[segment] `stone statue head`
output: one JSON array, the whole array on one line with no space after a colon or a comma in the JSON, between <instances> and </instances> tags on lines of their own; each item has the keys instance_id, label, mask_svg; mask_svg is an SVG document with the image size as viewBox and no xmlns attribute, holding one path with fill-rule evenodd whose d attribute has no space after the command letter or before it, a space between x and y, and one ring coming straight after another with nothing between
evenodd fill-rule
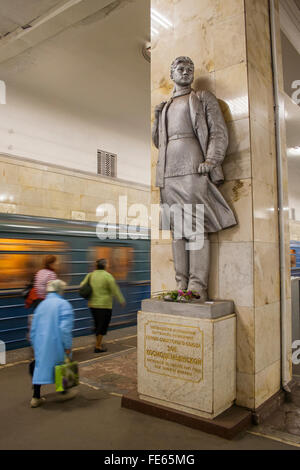
<instances>
[{"instance_id":1,"label":"stone statue head","mask_svg":"<svg viewBox=\"0 0 300 470\"><path fill-rule=\"evenodd\" d=\"M190 58L185 56L177 57L173 62L171 66L171 78L177 85L184 86L189 86L193 83L194 79L194 63Z\"/></svg>"}]
</instances>

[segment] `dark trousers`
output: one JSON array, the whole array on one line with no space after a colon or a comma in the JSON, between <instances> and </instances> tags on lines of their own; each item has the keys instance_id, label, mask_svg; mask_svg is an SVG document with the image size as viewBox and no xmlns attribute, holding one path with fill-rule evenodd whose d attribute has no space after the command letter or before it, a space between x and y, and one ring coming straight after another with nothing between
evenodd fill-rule
<instances>
[{"instance_id":1,"label":"dark trousers","mask_svg":"<svg viewBox=\"0 0 300 470\"><path fill-rule=\"evenodd\" d=\"M33 386L33 398L35 398L40 399L41 387L41 385L35 384ZM29 372L32 377L33 377L35 366L35 361L33 360L29 365Z\"/></svg>"},{"instance_id":2,"label":"dark trousers","mask_svg":"<svg viewBox=\"0 0 300 470\"><path fill-rule=\"evenodd\" d=\"M91 312L93 316L95 327L95 332L96 336L102 335L103 336L107 334L107 331L111 320L112 314L112 309L103 309L91 308Z\"/></svg>"}]
</instances>

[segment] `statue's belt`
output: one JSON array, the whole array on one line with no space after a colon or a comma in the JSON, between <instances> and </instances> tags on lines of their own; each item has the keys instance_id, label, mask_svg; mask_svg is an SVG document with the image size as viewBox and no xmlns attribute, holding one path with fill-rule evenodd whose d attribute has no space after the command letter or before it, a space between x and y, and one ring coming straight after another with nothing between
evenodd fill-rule
<instances>
[{"instance_id":1,"label":"statue's belt","mask_svg":"<svg viewBox=\"0 0 300 470\"><path fill-rule=\"evenodd\" d=\"M180 139L191 138L195 138L195 134L193 133L188 133L184 134L177 134L168 138L168 141L178 140Z\"/></svg>"}]
</instances>

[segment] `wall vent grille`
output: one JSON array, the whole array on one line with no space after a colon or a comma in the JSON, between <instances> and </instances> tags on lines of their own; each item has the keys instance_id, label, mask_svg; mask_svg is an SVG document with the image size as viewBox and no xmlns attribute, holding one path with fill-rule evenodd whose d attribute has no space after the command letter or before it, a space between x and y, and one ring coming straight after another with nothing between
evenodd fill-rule
<instances>
[{"instance_id":1,"label":"wall vent grille","mask_svg":"<svg viewBox=\"0 0 300 470\"><path fill-rule=\"evenodd\" d=\"M117 177L117 155L111 153L106 151L98 150L97 159L97 173L100 175L115 178Z\"/></svg>"}]
</instances>

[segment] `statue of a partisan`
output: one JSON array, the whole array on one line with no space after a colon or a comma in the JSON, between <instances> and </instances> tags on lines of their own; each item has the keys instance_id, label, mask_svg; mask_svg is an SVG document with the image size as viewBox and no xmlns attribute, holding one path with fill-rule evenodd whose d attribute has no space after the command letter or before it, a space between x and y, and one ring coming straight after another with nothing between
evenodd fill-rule
<instances>
[{"instance_id":1,"label":"statue of a partisan","mask_svg":"<svg viewBox=\"0 0 300 470\"><path fill-rule=\"evenodd\" d=\"M204 244L201 250L186 250L187 242L195 242L194 235L189 239L185 238L179 239L174 239L174 221L171 225L173 237L173 253L178 289L197 291L201 296L202 302L207 300L210 252L208 235L237 224L234 214L217 188L224 180L222 165L228 145L228 131L218 102L215 96L207 91L195 92L191 87L194 80L194 65L191 59L187 57L178 57L171 66L171 77L175 84L172 98L167 102L163 102L155 108L155 120L153 130L153 140L155 145L159 150L156 185L161 189L161 202L171 207L175 204L182 206L190 204L194 207L198 204L204 204ZM192 213L193 231L196 231L196 213L193 207Z\"/></svg>"}]
</instances>

